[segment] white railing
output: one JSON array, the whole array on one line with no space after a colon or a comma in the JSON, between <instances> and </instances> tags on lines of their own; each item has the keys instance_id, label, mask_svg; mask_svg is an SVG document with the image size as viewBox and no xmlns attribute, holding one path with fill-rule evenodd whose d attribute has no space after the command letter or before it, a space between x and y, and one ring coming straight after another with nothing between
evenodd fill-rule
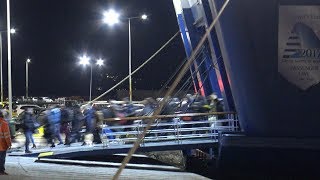
<instances>
[{"instance_id":1,"label":"white railing","mask_svg":"<svg viewBox=\"0 0 320 180\"><path fill-rule=\"evenodd\" d=\"M232 132L240 131L238 119L236 113L204 113L186 114L166 115L134 117L124 118L114 118L106 119L103 121L101 137L103 143L106 147L112 144L126 144L135 142L141 134L146 126L148 121L154 121L150 130L148 130L147 134L142 141L141 146L144 146L148 143L166 142L170 141L179 144L200 140L210 140L214 142L218 141L219 132L225 131ZM127 121L127 125L111 125L119 123L116 121ZM184 117L189 117L190 121L183 121Z\"/></svg>"}]
</instances>

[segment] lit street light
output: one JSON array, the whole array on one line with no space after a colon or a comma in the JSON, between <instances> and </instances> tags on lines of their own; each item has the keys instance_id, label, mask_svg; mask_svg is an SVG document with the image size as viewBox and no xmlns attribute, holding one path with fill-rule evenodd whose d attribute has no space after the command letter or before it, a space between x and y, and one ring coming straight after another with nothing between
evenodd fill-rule
<instances>
[{"instance_id":1,"label":"lit street light","mask_svg":"<svg viewBox=\"0 0 320 180\"><path fill-rule=\"evenodd\" d=\"M31 59L28 58L26 61L26 98L28 98L28 68L30 62L31 64Z\"/></svg>"},{"instance_id":2,"label":"lit street light","mask_svg":"<svg viewBox=\"0 0 320 180\"><path fill-rule=\"evenodd\" d=\"M1 101L2 103L4 99L3 96L3 69L2 65L3 65L2 48L2 33L7 32L5 29L4 31L0 31L0 69L1 73L0 71L1 75L0 73L1 89ZM10 32L11 34L15 34L16 33L16 29L12 28L11 27Z\"/></svg>"},{"instance_id":3,"label":"lit street light","mask_svg":"<svg viewBox=\"0 0 320 180\"><path fill-rule=\"evenodd\" d=\"M78 59L80 59L80 63L79 61L80 64L85 66L89 64L90 64L90 58L88 56L84 55Z\"/></svg>"},{"instance_id":4,"label":"lit street light","mask_svg":"<svg viewBox=\"0 0 320 180\"><path fill-rule=\"evenodd\" d=\"M79 64L85 66L90 65L91 72L90 73L90 84L89 101L93 100L92 99L92 74L93 66L91 62L90 64L90 57L86 56L88 55L84 55L79 58L80 59ZM104 64L104 60L100 59L99 58L96 62L96 65L99 66L103 66Z\"/></svg>"},{"instance_id":5,"label":"lit street light","mask_svg":"<svg viewBox=\"0 0 320 180\"><path fill-rule=\"evenodd\" d=\"M101 66L105 65L104 64L104 60L100 59L98 59L96 63L96 65Z\"/></svg>"},{"instance_id":6,"label":"lit street light","mask_svg":"<svg viewBox=\"0 0 320 180\"><path fill-rule=\"evenodd\" d=\"M141 19L146 20L147 20L148 16L145 14L144 13L141 17Z\"/></svg>"},{"instance_id":7,"label":"lit street light","mask_svg":"<svg viewBox=\"0 0 320 180\"><path fill-rule=\"evenodd\" d=\"M126 18L124 19L128 20L129 28L129 98L131 103L132 101L132 69L131 71L132 63L132 52L131 44L132 46L131 39L131 20L134 19L138 19L147 20L148 18L149 17L145 14L142 14L144 15L133 17ZM112 10L107 11L102 15L104 15L103 22L109 25L110 26L112 26L120 22L120 14L115 11L116 10L110 9Z\"/></svg>"},{"instance_id":8,"label":"lit street light","mask_svg":"<svg viewBox=\"0 0 320 180\"><path fill-rule=\"evenodd\" d=\"M112 8L111 10L104 12L104 20L103 18L104 23L108 24L108 25L112 26L120 22L119 21L120 14L115 11Z\"/></svg>"},{"instance_id":9,"label":"lit street light","mask_svg":"<svg viewBox=\"0 0 320 180\"><path fill-rule=\"evenodd\" d=\"M16 33L16 29L15 28L11 28L10 31L11 34L15 34Z\"/></svg>"}]
</instances>

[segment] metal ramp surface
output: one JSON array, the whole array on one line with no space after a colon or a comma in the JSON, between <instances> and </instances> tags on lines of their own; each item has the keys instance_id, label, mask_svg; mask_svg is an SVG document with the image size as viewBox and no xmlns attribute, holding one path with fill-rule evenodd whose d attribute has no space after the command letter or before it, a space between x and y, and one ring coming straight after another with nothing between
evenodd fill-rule
<instances>
[{"instance_id":1,"label":"metal ramp surface","mask_svg":"<svg viewBox=\"0 0 320 180\"><path fill-rule=\"evenodd\" d=\"M13 152L8 155L11 156L37 157L42 158L40 157L51 158L68 158L82 156L104 155L108 155L120 153L126 153L132 148L133 144L119 144L106 147L101 144L95 144L92 146L81 146L81 143L76 143L71 146L57 146L54 148L46 148L35 150L34 149L33 153L27 154L23 152ZM185 140L178 143L175 141L159 142L153 143L149 143L141 144L140 148L138 148L137 152L164 151L171 150L180 150L197 149L214 147L218 141L213 139L207 140L203 139L201 140Z\"/></svg>"}]
</instances>

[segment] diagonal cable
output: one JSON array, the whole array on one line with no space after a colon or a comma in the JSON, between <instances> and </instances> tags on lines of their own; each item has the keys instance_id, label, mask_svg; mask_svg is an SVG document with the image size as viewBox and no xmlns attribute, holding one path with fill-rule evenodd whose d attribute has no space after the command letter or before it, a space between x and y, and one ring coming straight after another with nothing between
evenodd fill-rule
<instances>
[{"instance_id":1,"label":"diagonal cable","mask_svg":"<svg viewBox=\"0 0 320 180\"><path fill-rule=\"evenodd\" d=\"M209 27L204 35L201 39L194 51L192 53L188 61L184 66L178 76L173 83L173 84L169 89L166 94L163 101L161 102L160 106L155 113L156 116L160 113L168 98L172 93L189 68L192 62L193 63L195 59L195 57L199 51L202 46L207 39L211 32L213 28L216 24L227 6L230 0L226 0L224 4L212 23ZM119 177L121 173L128 163L132 157L132 156L136 151L140 145L144 137L147 133L147 132L151 127L152 123L154 122L155 118L150 118L153 119L149 121L146 127L142 133L134 144L134 145L130 150L127 155L122 162L121 166L119 168L113 178L115 180L119 179Z\"/></svg>"}]
</instances>

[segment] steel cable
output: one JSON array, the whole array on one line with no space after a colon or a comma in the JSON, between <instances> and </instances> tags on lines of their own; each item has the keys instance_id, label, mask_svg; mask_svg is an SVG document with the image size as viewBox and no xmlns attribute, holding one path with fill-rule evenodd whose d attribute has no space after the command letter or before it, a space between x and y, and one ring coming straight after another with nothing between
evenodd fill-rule
<instances>
[{"instance_id":1,"label":"steel cable","mask_svg":"<svg viewBox=\"0 0 320 180\"><path fill-rule=\"evenodd\" d=\"M202 46L207 39L213 28L216 24L227 6L230 0L226 0L224 4L212 23L209 27L204 35L201 39L194 51L192 53L189 59L182 69L178 76L173 83L173 84L167 92L165 97L163 101L160 106L155 113L155 115L158 115L161 111L168 98L176 87L177 85L183 77L190 66L193 61L194 63L195 57L199 51ZM112 179L116 180L118 179L121 173L125 167L132 157L132 156L140 146L140 144L142 140L147 133L154 121L154 119L152 119L152 120L148 122L147 126L134 144L133 146L128 153L128 154L124 159L121 164L121 165Z\"/></svg>"}]
</instances>

